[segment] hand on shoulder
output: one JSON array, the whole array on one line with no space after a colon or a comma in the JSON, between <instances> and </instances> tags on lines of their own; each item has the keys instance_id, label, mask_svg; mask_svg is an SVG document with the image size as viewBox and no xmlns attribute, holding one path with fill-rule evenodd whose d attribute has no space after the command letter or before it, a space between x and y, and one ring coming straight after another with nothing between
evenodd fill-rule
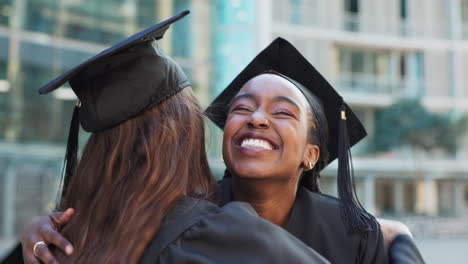
<instances>
[{"instance_id":1,"label":"hand on shoulder","mask_svg":"<svg viewBox=\"0 0 468 264\"><path fill-rule=\"evenodd\" d=\"M394 239L399 235L407 235L411 237L412 238L413 237L409 229L404 223L394 220L385 219L381 218L377 218L377 220L381 226L381 228L384 238L386 245L389 246Z\"/></svg>"}]
</instances>

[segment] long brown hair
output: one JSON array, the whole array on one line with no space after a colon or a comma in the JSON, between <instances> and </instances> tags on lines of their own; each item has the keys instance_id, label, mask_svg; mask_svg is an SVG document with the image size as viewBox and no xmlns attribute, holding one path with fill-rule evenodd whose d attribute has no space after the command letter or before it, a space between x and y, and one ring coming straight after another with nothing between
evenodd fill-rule
<instances>
[{"instance_id":1,"label":"long brown hair","mask_svg":"<svg viewBox=\"0 0 468 264\"><path fill-rule=\"evenodd\" d=\"M177 94L137 116L111 129L92 134L85 147L75 175L72 177L61 205L62 209L72 207L76 209L76 213L71 222L63 228L62 233L75 246L75 252L70 258L54 250L60 261L68 263L135 263L140 259L146 246L157 232L164 217L181 196L195 196L210 199L215 185L215 181L209 169L204 143L204 123L200 107L191 89L186 88Z\"/></svg>"}]
</instances>

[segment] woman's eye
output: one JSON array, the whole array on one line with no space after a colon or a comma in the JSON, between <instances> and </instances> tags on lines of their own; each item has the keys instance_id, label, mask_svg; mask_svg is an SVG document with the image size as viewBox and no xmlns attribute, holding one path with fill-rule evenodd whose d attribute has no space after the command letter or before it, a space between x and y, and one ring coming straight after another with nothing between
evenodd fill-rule
<instances>
[{"instance_id":1,"label":"woman's eye","mask_svg":"<svg viewBox=\"0 0 468 264\"><path fill-rule=\"evenodd\" d=\"M293 117L295 116L291 113L286 111L278 111L274 113L276 114L274 115L281 115Z\"/></svg>"},{"instance_id":2,"label":"woman's eye","mask_svg":"<svg viewBox=\"0 0 468 264\"><path fill-rule=\"evenodd\" d=\"M234 107L232 111L233 112L237 111L240 112L245 112L250 111L250 109L244 106L237 106L239 107Z\"/></svg>"}]
</instances>

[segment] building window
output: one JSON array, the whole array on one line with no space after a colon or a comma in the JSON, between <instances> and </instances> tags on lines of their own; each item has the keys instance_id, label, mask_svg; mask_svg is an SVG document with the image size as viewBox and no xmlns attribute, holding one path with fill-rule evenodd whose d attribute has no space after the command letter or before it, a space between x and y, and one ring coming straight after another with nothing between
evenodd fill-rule
<instances>
[{"instance_id":1,"label":"building window","mask_svg":"<svg viewBox=\"0 0 468 264\"><path fill-rule=\"evenodd\" d=\"M12 8L11 1L0 1L0 25L8 25L11 12L12 12Z\"/></svg>"},{"instance_id":2,"label":"building window","mask_svg":"<svg viewBox=\"0 0 468 264\"><path fill-rule=\"evenodd\" d=\"M380 93L387 94L391 92L390 81L390 53L386 51L370 51L347 48L339 48L338 51L339 62L338 71L338 84L340 89L359 92Z\"/></svg>"},{"instance_id":3,"label":"building window","mask_svg":"<svg viewBox=\"0 0 468 264\"><path fill-rule=\"evenodd\" d=\"M192 43L192 37L191 33L192 33L190 21L188 19L184 19L173 25L173 33L171 41L172 43L172 56L177 57L186 58L190 58L192 55L192 45L187 45L187 43ZM186 0L173 0L174 9L174 13L176 13L190 8L190 1Z\"/></svg>"},{"instance_id":4,"label":"building window","mask_svg":"<svg viewBox=\"0 0 468 264\"><path fill-rule=\"evenodd\" d=\"M423 82L424 73L423 68L423 57L422 53L418 52L413 52L409 53L401 52L399 58L399 74L397 82L400 90L403 94L407 96L418 97L423 95L424 91Z\"/></svg>"},{"instance_id":5,"label":"building window","mask_svg":"<svg viewBox=\"0 0 468 264\"><path fill-rule=\"evenodd\" d=\"M359 0L345 0L344 3L344 26L345 30L352 31L359 31Z\"/></svg>"},{"instance_id":6,"label":"building window","mask_svg":"<svg viewBox=\"0 0 468 264\"><path fill-rule=\"evenodd\" d=\"M56 2L49 1L43 0L37 1L26 1L29 3L25 3L26 9L25 7L24 18L19 18L24 20L24 28L27 30L46 33L50 34L54 32L54 25L56 25L56 16L58 8L58 1Z\"/></svg>"},{"instance_id":7,"label":"building window","mask_svg":"<svg viewBox=\"0 0 468 264\"><path fill-rule=\"evenodd\" d=\"M8 110L9 100L9 94L11 89L11 85L7 78L7 70L8 46L8 39L6 38L0 37L0 127L3 129L0 133L0 140L3 139L4 135L6 132L4 128L6 128L9 118L11 115Z\"/></svg>"},{"instance_id":8,"label":"building window","mask_svg":"<svg viewBox=\"0 0 468 264\"><path fill-rule=\"evenodd\" d=\"M303 2L302 0L291 0L290 3L291 8L290 13L290 20L292 24L302 24L303 22L303 18L301 13Z\"/></svg>"},{"instance_id":9,"label":"building window","mask_svg":"<svg viewBox=\"0 0 468 264\"><path fill-rule=\"evenodd\" d=\"M380 215L390 214L394 214L395 212L395 207L394 200L395 202L394 191L394 186L392 182L387 180L377 180L376 183L376 207Z\"/></svg>"},{"instance_id":10,"label":"building window","mask_svg":"<svg viewBox=\"0 0 468 264\"><path fill-rule=\"evenodd\" d=\"M463 39L468 39L468 0L465 0L460 3L461 7L461 13L462 35Z\"/></svg>"},{"instance_id":11,"label":"building window","mask_svg":"<svg viewBox=\"0 0 468 264\"><path fill-rule=\"evenodd\" d=\"M348 13L352 13L357 14L359 11L359 1L357 0L345 0L345 9Z\"/></svg>"},{"instance_id":12,"label":"building window","mask_svg":"<svg viewBox=\"0 0 468 264\"><path fill-rule=\"evenodd\" d=\"M320 23L319 19L317 12L321 12L316 2L321 0L289 0L290 4L289 3L290 8L289 23L295 24L308 25L317 25Z\"/></svg>"},{"instance_id":13,"label":"building window","mask_svg":"<svg viewBox=\"0 0 468 264\"><path fill-rule=\"evenodd\" d=\"M91 57L93 54L85 52L36 44L28 42L21 42L19 46L19 71L11 73L17 76L10 85L11 90L4 93L0 93L0 113L7 113L7 115L0 114L0 125L3 129L0 140L16 140L19 142L35 142L39 141L48 142L64 142L66 138L72 110L73 110L74 100L63 100L68 98L64 98L55 92L48 96L38 96L37 91L40 87L59 75ZM0 55L0 80L4 80L6 76L6 70L7 64L1 59L3 55ZM16 113L13 119L11 113L14 106ZM4 46L0 38L0 47ZM0 88L3 86L4 82L0 82ZM12 89L17 89L22 92L15 91ZM2 48L0 54L4 53Z\"/></svg>"},{"instance_id":14,"label":"building window","mask_svg":"<svg viewBox=\"0 0 468 264\"><path fill-rule=\"evenodd\" d=\"M157 1L151 0L142 0L137 3L134 1L75 1L65 4L64 1L42 0L26 0L25 6L24 27L26 30L45 33L51 35L92 42L107 45L115 43L138 31L139 28L144 28L153 24L157 21L156 14L156 5ZM0 23L2 22L1 9L0 4Z\"/></svg>"},{"instance_id":15,"label":"building window","mask_svg":"<svg viewBox=\"0 0 468 264\"><path fill-rule=\"evenodd\" d=\"M357 92L391 95L395 93L402 93L413 96L421 95L423 88L422 86L424 73L423 68L423 55L419 52L413 52L409 53L403 52L392 52L388 50L368 50L345 47L338 47L338 65L337 70L338 87L343 90Z\"/></svg>"},{"instance_id":16,"label":"building window","mask_svg":"<svg viewBox=\"0 0 468 264\"><path fill-rule=\"evenodd\" d=\"M414 214L415 212L416 197L415 192L416 185L412 182L406 182L404 185L404 202L403 206L404 206L403 210L405 213Z\"/></svg>"},{"instance_id":17,"label":"building window","mask_svg":"<svg viewBox=\"0 0 468 264\"><path fill-rule=\"evenodd\" d=\"M357 157L362 156L369 154L370 149L372 142L372 138L374 133L375 121L374 115L375 109L368 107L364 107L356 105L351 108L353 112L356 116L363 124L368 134L368 136L364 138L352 147L352 155Z\"/></svg>"},{"instance_id":18,"label":"building window","mask_svg":"<svg viewBox=\"0 0 468 264\"><path fill-rule=\"evenodd\" d=\"M468 205L468 185L465 185L465 189L464 191L465 193L464 192L465 203L467 203Z\"/></svg>"},{"instance_id":19,"label":"building window","mask_svg":"<svg viewBox=\"0 0 468 264\"><path fill-rule=\"evenodd\" d=\"M6 62L8 58L9 48L8 38L2 37L0 35L0 79L6 79Z\"/></svg>"},{"instance_id":20,"label":"building window","mask_svg":"<svg viewBox=\"0 0 468 264\"><path fill-rule=\"evenodd\" d=\"M401 27L400 29L401 35L406 36L409 34L408 16L408 5L407 0L400 0L400 17L401 21L400 22Z\"/></svg>"},{"instance_id":21,"label":"building window","mask_svg":"<svg viewBox=\"0 0 468 264\"><path fill-rule=\"evenodd\" d=\"M154 24L157 21L163 20L157 17L157 2L159 1L151 0L139 0L136 8L137 10L137 14L136 18L138 27L143 28L145 28L149 26ZM174 14L176 13L175 11Z\"/></svg>"},{"instance_id":22,"label":"building window","mask_svg":"<svg viewBox=\"0 0 468 264\"><path fill-rule=\"evenodd\" d=\"M318 1L322 0L273 0L272 9L273 7L273 20L279 22L288 24L311 25L318 25L320 21L319 20L319 16L317 13L321 11L318 6Z\"/></svg>"},{"instance_id":23,"label":"building window","mask_svg":"<svg viewBox=\"0 0 468 264\"><path fill-rule=\"evenodd\" d=\"M400 0L400 17L403 21L404 20L406 19L408 14L407 13L407 1L405 0Z\"/></svg>"}]
</instances>

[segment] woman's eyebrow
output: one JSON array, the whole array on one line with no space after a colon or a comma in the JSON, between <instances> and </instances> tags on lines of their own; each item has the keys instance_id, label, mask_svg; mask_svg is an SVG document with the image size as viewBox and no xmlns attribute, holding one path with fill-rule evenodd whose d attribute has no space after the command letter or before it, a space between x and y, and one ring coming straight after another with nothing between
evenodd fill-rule
<instances>
[{"instance_id":1,"label":"woman's eyebrow","mask_svg":"<svg viewBox=\"0 0 468 264\"><path fill-rule=\"evenodd\" d=\"M284 102L288 103L292 105L300 111L301 110L299 106L295 101L288 97L284 96L277 96L273 98L273 102Z\"/></svg>"},{"instance_id":2,"label":"woman's eyebrow","mask_svg":"<svg viewBox=\"0 0 468 264\"><path fill-rule=\"evenodd\" d=\"M232 107L231 106L234 102L243 98L245 98L255 100L255 96L251 94L247 93L243 93L245 94L241 94L237 95L229 102L228 107Z\"/></svg>"}]
</instances>

